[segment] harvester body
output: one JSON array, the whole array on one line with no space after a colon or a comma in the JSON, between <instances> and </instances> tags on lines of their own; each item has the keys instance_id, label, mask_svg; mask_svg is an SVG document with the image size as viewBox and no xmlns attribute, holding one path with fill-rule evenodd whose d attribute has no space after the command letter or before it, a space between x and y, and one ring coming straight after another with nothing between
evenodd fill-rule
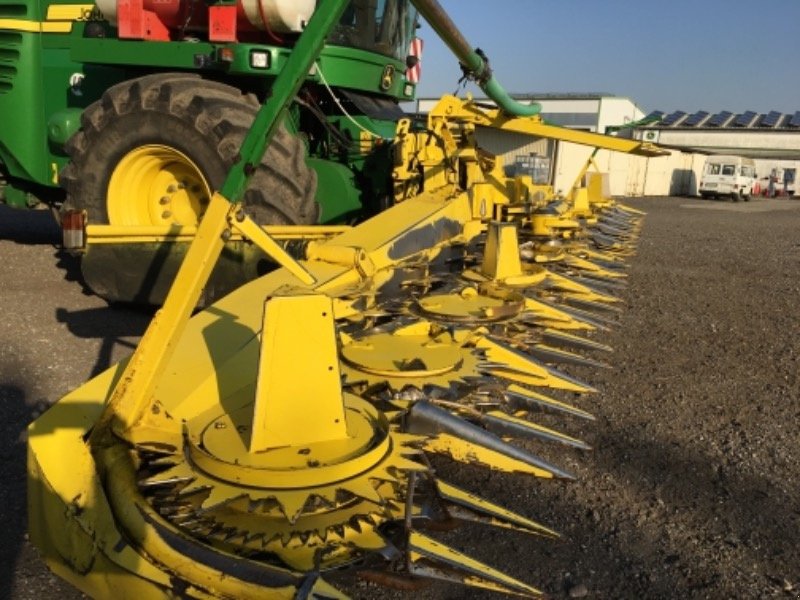
<instances>
[{"instance_id":1,"label":"harvester body","mask_svg":"<svg viewBox=\"0 0 800 600\"><path fill-rule=\"evenodd\" d=\"M281 32L285 39L266 44L264 35L238 28L243 39L212 40L207 21L200 26L179 27L173 20L165 23L175 29L158 38L119 31L120 20L109 21L96 5L57 1L51 2L0 2L0 44L4 69L0 73L0 108L4 117L0 134L0 156L9 188L47 194L42 188L58 188L58 175L69 160L63 145L79 129L82 110L98 100L111 85L151 73L174 71L201 73L213 79L236 81L242 89L264 97L292 51L299 29ZM331 45L318 57L329 85L395 100L413 96L414 85L406 82L403 74L410 29L414 22L414 14L406 9L395 13L409 22L400 21L389 43L368 45L364 36L347 38L343 23L332 36ZM392 135L393 125L376 125L376 133ZM194 3L177 3L179 11L186 13ZM310 82L322 82L318 72L307 77ZM371 27L384 15L372 13ZM16 204L18 196L10 192L7 202ZM332 209L328 221L341 217ZM104 7L116 7L115 3L100 4ZM207 4L196 10L208 12ZM393 76L380 78L385 70ZM300 14L310 15L314 7Z\"/></svg>"},{"instance_id":2,"label":"harvester body","mask_svg":"<svg viewBox=\"0 0 800 600\"><path fill-rule=\"evenodd\" d=\"M80 225L113 225L134 233L142 227L196 227L213 190L220 186L256 108L271 93L276 77L284 68L316 3L279 0L207 3L186 0L169 3L109 1L96 5L59 2L0 2L0 200L22 208L44 201L64 212L81 213ZM414 97L415 85L404 77L417 19L416 12L407 0L392 2L353 1L328 35L326 45L302 80L298 96L281 117L282 126L299 142L289 144L289 161L274 168L296 182L259 182L279 199L248 198L261 224L346 224L387 207L392 201L390 139L403 113L397 102ZM97 293L110 300L161 303L186 249L185 244L163 244L155 235L134 245L121 233L115 239L84 237L76 250L82 253L85 280ZM234 240L226 254L225 275L220 268L218 290L207 290L208 300L263 272L263 255L254 256ZM298 206L287 206L285 195L301 196ZM127 194L132 185L143 191L135 200ZM230 86L226 98L219 84Z\"/></svg>"}]
</instances>

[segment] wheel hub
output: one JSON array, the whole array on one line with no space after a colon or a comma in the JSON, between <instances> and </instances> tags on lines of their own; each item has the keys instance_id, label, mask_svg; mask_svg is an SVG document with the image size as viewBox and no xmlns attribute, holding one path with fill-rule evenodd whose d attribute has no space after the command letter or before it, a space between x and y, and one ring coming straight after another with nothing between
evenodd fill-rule
<instances>
[{"instance_id":1,"label":"wheel hub","mask_svg":"<svg viewBox=\"0 0 800 600\"><path fill-rule=\"evenodd\" d=\"M209 201L211 191L199 167L187 156L175 148L161 145L145 145L128 152L118 163L111 176L108 189L108 210L110 223L118 225L197 225ZM137 190L135 195L130 190Z\"/></svg>"}]
</instances>

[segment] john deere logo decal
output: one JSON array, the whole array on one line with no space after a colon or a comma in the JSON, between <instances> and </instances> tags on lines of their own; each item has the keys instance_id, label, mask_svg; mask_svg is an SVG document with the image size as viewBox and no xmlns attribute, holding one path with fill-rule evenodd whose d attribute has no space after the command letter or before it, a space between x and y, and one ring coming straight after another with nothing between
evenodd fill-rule
<instances>
[{"instance_id":1,"label":"john deere logo decal","mask_svg":"<svg viewBox=\"0 0 800 600\"><path fill-rule=\"evenodd\" d=\"M381 78L381 82L380 86L382 90L386 91L390 89L394 81L395 74L396 68L392 65L386 65Z\"/></svg>"}]
</instances>

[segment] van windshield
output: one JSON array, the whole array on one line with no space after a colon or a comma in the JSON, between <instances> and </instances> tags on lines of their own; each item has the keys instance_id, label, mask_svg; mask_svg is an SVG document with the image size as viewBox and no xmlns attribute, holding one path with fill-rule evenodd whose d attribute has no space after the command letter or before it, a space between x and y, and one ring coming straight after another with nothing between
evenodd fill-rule
<instances>
[{"instance_id":1,"label":"van windshield","mask_svg":"<svg viewBox=\"0 0 800 600\"><path fill-rule=\"evenodd\" d=\"M736 171L736 169L735 165L727 164L722 166L722 175L735 175Z\"/></svg>"}]
</instances>

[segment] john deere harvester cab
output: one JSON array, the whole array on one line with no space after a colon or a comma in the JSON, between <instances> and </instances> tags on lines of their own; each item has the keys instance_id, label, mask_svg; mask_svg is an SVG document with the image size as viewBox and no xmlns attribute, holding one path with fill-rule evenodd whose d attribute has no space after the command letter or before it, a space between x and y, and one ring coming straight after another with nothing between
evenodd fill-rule
<instances>
[{"instance_id":1,"label":"john deere harvester cab","mask_svg":"<svg viewBox=\"0 0 800 600\"><path fill-rule=\"evenodd\" d=\"M192 232L232 163L257 109L267 96L317 5L313 0L248 0L233 2L99 0L97 5L0 1L0 171L4 201L21 207L43 200L60 207L67 216L68 242L83 253L82 265L86 282L105 299L161 303L185 250L185 244L176 243L176 230ZM326 46L309 71L294 101L281 115L281 128L268 153L251 167L253 176L244 207L260 224L286 225L351 222L387 206L391 192L389 140L402 113L397 101L413 98L415 87L404 75L417 17L408 0L353 0L329 35ZM272 267L263 254L234 239L206 290L206 299L213 298ZM109 226L99 236L85 235L87 226Z\"/></svg>"}]
</instances>

